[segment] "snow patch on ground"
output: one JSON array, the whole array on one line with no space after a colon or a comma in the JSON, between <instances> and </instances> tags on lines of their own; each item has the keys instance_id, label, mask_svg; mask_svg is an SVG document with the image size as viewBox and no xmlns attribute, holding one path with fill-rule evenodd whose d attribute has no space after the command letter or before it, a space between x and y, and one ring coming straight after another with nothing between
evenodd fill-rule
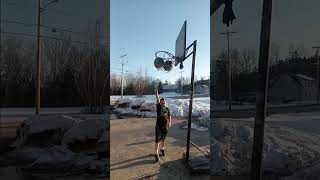
<instances>
[{"instance_id":1,"label":"snow patch on ground","mask_svg":"<svg viewBox=\"0 0 320 180\"><path fill-rule=\"evenodd\" d=\"M156 108L155 99L153 95L153 100L150 100L150 98L142 98L126 97L117 99L117 104L115 107L115 112L120 114L123 115L129 115L143 117L156 117ZM166 98L167 105L169 108L172 116L175 117L186 117L188 116L189 108L189 99L182 99ZM200 117L205 115L209 113L210 106L210 102L209 97L204 97L206 98L195 98L193 102L192 113L193 116ZM124 105L125 104L129 106L127 107L122 105Z\"/></svg>"},{"instance_id":2,"label":"snow patch on ground","mask_svg":"<svg viewBox=\"0 0 320 180\"><path fill-rule=\"evenodd\" d=\"M276 126L267 125L265 129L264 151L263 162L263 169L265 173L277 175L286 179L306 179L304 177L320 177L319 165L320 151L320 135L303 133L293 129ZM212 171L217 175L244 175L250 172L253 132L253 122L217 120L213 128L214 133L213 150L211 154L213 159Z\"/></svg>"}]
</instances>

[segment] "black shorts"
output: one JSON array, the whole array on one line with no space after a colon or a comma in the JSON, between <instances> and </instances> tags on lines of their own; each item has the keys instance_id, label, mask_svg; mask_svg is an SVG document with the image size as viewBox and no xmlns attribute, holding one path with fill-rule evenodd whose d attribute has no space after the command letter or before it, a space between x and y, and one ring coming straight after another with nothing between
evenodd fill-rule
<instances>
[{"instance_id":1,"label":"black shorts","mask_svg":"<svg viewBox=\"0 0 320 180\"><path fill-rule=\"evenodd\" d=\"M157 143L161 141L162 140L163 142L166 138L167 132L167 128L163 127L156 126L155 129L155 137L156 135L155 142Z\"/></svg>"}]
</instances>

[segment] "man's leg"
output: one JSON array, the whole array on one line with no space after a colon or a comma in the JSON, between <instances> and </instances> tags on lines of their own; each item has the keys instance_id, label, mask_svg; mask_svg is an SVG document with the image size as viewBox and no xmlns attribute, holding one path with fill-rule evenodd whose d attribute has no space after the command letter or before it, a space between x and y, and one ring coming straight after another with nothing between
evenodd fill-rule
<instances>
[{"instance_id":1,"label":"man's leg","mask_svg":"<svg viewBox=\"0 0 320 180\"><path fill-rule=\"evenodd\" d=\"M161 133L161 152L164 157L165 155L165 141L167 133L167 129L163 129Z\"/></svg>"},{"instance_id":2,"label":"man's leg","mask_svg":"<svg viewBox=\"0 0 320 180\"><path fill-rule=\"evenodd\" d=\"M165 148L165 140L162 140L161 143L161 150L164 150Z\"/></svg>"},{"instance_id":3,"label":"man's leg","mask_svg":"<svg viewBox=\"0 0 320 180\"><path fill-rule=\"evenodd\" d=\"M155 129L155 137L156 135L155 140L155 159L157 163L159 160L159 142L161 138L160 135L161 135L160 132L159 128L157 126Z\"/></svg>"},{"instance_id":4,"label":"man's leg","mask_svg":"<svg viewBox=\"0 0 320 180\"><path fill-rule=\"evenodd\" d=\"M157 154L158 156L159 152L159 142L155 142L155 154Z\"/></svg>"}]
</instances>

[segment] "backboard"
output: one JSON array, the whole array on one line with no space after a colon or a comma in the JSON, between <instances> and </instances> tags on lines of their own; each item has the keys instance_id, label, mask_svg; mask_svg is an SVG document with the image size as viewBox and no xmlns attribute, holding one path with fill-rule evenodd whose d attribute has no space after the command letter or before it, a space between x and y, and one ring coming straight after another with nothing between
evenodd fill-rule
<instances>
[{"instance_id":1,"label":"backboard","mask_svg":"<svg viewBox=\"0 0 320 180\"><path fill-rule=\"evenodd\" d=\"M176 66L184 60L186 56L186 29L187 23L185 20L184 23L177 37L175 45L175 57L176 61L175 62L175 66Z\"/></svg>"}]
</instances>

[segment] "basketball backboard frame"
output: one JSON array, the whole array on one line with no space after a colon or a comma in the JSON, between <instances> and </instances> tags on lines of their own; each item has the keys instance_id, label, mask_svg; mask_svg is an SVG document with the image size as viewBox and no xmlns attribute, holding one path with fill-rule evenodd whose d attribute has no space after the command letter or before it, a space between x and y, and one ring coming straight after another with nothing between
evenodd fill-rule
<instances>
[{"instance_id":1,"label":"basketball backboard frame","mask_svg":"<svg viewBox=\"0 0 320 180\"><path fill-rule=\"evenodd\" d=\"M176 39L175 46L175 66L176 66L180 63L181 63L185 60L186 56L186 33L187 21L185 20L178 35Z\"/></svg>"}]
</instances>

